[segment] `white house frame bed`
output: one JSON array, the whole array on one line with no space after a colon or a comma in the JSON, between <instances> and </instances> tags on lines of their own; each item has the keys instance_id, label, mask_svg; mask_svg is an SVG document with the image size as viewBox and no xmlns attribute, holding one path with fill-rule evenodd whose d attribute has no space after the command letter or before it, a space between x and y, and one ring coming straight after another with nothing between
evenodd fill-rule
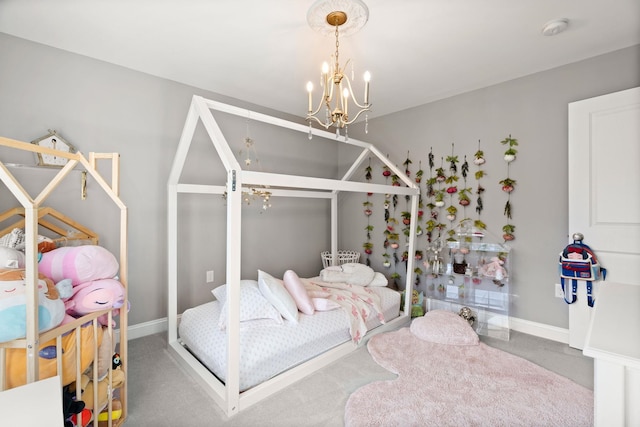
<instances>
[{"instance_id":1,"label":"white house frame bed","mask_svg":"<svg viewBox=\"0 0 640 427\"><path fill-rule=\"evenodd\" d=\"M417 216L419 189L410 179L371 144L354 139L336 138L335 134L262 114L194 96L191 103L168 181L168 343L176 358L199 382L227 414L231 416L358 348L351 342L346 342L331 349L248 390L241 392L239 384L240 325L239 308L240 304L242 209L242 190L251 186L268 186L273 196L329 199L331 204L331 249L335 260L338 249L338 193L343 192L386 194L410 196L412 218ZM229 307L227 330L227 375L224 383L215 376L189 351L183 347L178 336L178 226L178 194L222 195L226 193L227 206L226 265L227 303ZM299 176L243 170L236 158L212 114L212 110L246 118L302 133L301 139L308 144L307 135L311 131L314 136L362 148L362 152L341 179L333 179ZM180 179L199 119L201 121L226 171L226 183L211 185L181 183ZM406 187L350 181L366 160L374 156L395 174ZM367 333L360 345L371 335L406 324L410 317L410 298L405 298L405 305L400 316ZM405 290L411 296L414 273L414 257L408 257ZM410 227L408 253L415 253L416 222L412 221Z\"/></svg>"}]
</instances>

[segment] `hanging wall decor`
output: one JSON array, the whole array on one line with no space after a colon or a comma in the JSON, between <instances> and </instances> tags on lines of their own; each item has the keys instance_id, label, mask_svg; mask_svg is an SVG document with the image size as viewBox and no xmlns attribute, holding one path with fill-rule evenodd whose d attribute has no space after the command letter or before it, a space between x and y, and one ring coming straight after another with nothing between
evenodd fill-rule
<instances>
[{"instance_id":1,"label":"hanging wall decor","mask_svg":"<svg viewBox=\"0 0 640 427\"><path fill-rule=\"evenodd\" d=\"M467 187L467 178L469 170L469 166L466 155L464 157L464 161L461 166L461 173L463 180L463 186L458 192L458 202L463 208L463 218L467 218L466 211L466 207L470 205L471 201L469 195L472 190L470 187Z\"/></svg>"},{"instance_id":2,"label":"hanging wall decor","mask_svg":"<svg viewBox=\"0 0 640 427\"><path fill-rule=\"evenodd\" d=\"M507 164L507 177L500 181L502 191L507 194L507 200L504 209L504 214L507 219L507 224L502 227L503 234L503 239L506 241L510 241L515 239L514 231L515 229L515 225L511 224L512 216L511 193L515 190L516 180L510 179L510 165L516 158L517 151L514 147L518 145L517 139L513 138L510 136L501 141L501 144L508 147L504 154L504 159Z\"/></svg>"},{"instance_id":3,"label":"hanging wall decor","mask_svg":"<svg viewBox=\"0 0 640 427\"><path fill-rule=\"evenodd\" d=\"M374 255L374 240L379 239L374 233L375 216L373 206L375 196L368 194L363 204L366 221L365 228L366 238L363 244L367 266L377 261L387 270L390 286L396 288L407 272L407 264L412 256L417 263L413 268L416 288L422 286L431 295L445 292L447 279L456 273L468 276L467 285L475 278L474 268L485 263L483 255L477 255L478 260L464 252L468 250L467 240L460 240L460 230L469 228L469 234L481 239L488 227L483 220L484 211L488 204L502 203L499 198L495 200L493 189L488 192L491 199L486 200L485 183L487 177L486 166L490 162L477 139L477 149L467 153L456 152L456 145L452 143L444 156L440 156L431 146L424 161L412 158L408 150L401 165L403 173L413 179L419 190L418 209L415 214L410 211L410 201L406 197L404 205L398 195L385 194L383 202L384 228L381 244L383 249ZM512 193L516 186L511 163L516 160L518 141L510 135L500 143L506 147L502 156L507 165L506 178L497 180L500 184L498 194L504 194L507 199L504 205L504 214L507 220L499 234L506 242L515 239L513 219ZM367 181L371 181L377 173L381 173L385 182L395 186L403 185L398 175L385 165L381 165L380 172L374 170L371 160L365 169ZM407 249L413 220L415 223L416 244L411 254ZM465 296L470 287L461 287L459 291Z\"/></svg>"},{"instance_id":4,"label":"hanging wall decor","mask_svg":"<svg viewBox=\"0 0 640 427\"><path fill-rule=\"evenodd\" d=\"M371 264L370 257L373 252L373 244L371 241L371 233L374 228L370 221L372 213L372 208L373 204L371 201L372 193L367 193L365 202L363 204L365 208L364 212L367 219L367 224L365 228L366 232L366 240L363 246L365 254L366 254L365 263L368 267ZM365 178L369 183L372 179L372 173L371 160L369 157L369 162L367 167L365 169Z\"/></svg>"},{"instance_id":5,"label":"hanging wall decor","mask_svg":"<svg viewBox=\"0 0 640 427\"><path fill-rule=\"evenodd\" d=\"M478 140L478 149L474 155L474 164L478 167L475 173L475 177L477 181L476 193L477 197L476 202L476 208L477 218L474 222L474 226L482 230L486 229L486 225L481 219L481 214L484 208L484 201L483 194L485 190L481 183L481 180L486 174L482 167L485 163L484 153L481 149L480 144L480 140Z\"/></svg>"},{"instance_id":6,"label":"hanging wall decor","mask_svg":"<svg viewBox=\"0 0 640 427\"><path fill-rule=\"evenodd\" d=\"M458 156L454 156L454 144L452 144L451 155L447 156L446 160L449 164L449 169L450 175L445 180L445 184L447 185L446 190L449 196L449 205L447 208L448 213L447 218L450 222L449 235L451 239L454 233L455 233L453 223L456 219L458 208L454 205L453 198L458 191L457 182L459 178L457 174L458 170L457 171Z\"/></svg>"}]
</instances>

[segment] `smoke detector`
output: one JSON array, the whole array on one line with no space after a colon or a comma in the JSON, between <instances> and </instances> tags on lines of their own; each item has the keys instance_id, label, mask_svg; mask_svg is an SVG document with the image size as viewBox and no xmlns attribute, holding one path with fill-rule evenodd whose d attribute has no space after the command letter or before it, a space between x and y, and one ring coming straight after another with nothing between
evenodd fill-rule
<instances>
[{"instance_id":1,"label":"smoke detector","mask_svg":"<svg viewBox=\"0 0 640 427\"><path fill-rule=\"evenodd\" d=\"M554 36L566 30L570 21L566 18L562 18L560 19L555 19L545 24L542 29L542 34L545 36Z\"/></svg>"}]
</instances>

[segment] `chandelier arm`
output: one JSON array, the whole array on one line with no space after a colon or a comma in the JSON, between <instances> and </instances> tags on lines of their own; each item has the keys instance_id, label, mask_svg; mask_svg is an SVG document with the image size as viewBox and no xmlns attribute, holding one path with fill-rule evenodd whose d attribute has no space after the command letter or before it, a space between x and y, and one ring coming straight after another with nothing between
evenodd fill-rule
<instances>
[{"instance_id":1,"label":"chandelier arm","mask_svg":"<svg viewBox=\"0 0 640 427\"><path fill-rule=\"evenodd\" d=\"M306 117L310 117L314 116L319 113L322 108L325 104L325 100L323 96L320 101L317 108L312 112L308 112Z\"/></svg>"},{"instance_id":2,"label":"chandelier arm","mask_svg":"<svg viewBox=\"0 0 640 427\"><path fill-rule=\"evenodd\" d=\"M351 120L344 122L344 125L349 125L356 121L358 118L362 113L370 111L369 107L364 109L360 110Z\"/></svg>"},{"instance_id":3,"label":"chandelier arm","mask_svg":"<svg viewBox=\"0 0 640 427\"><path fill-rule=\"evenodd\" d=\"M334 123L331 123L327 124L321 121L316 117L313 115L308 115L306 119L308 121L313 120L316 122L325 129L328 129Z\"/></svg>"},{"instance_id":4,"label":"chandelier arm","mask_svg":"<svg viewBox=\"0 0 640 427\"><path fill-rule=\"evenodd\" d=\"M350 80L348 76L344 75L343 79L346 80L351 97L355 105L362 109L368 108L371 105L361 105L357 100L352 88Z\"/></svg>"}]
</instances>

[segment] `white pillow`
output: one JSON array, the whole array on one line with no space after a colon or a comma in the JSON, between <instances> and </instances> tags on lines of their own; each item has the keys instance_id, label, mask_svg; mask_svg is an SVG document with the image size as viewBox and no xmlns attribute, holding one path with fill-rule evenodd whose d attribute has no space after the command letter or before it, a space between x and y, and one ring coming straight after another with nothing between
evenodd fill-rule
<instances>
[{"instance_id":1,"label":"white pillow","mask_svg":"<svg viewBox=\"0 0 640 427\"><path fill-rule=\"evenodd\" d=\"M261 319L269 319L278 324L283 324L282 317L278 311L262 294L259 289L257 280L241 280L240 285L240 322L246 322ZM218 322L218 326L220 330L225 330L227 326L228 312L226 297L226 284L212 290L212 293L221 304L221 313Z\"/></svg>"},{"instance_id":2,"label":"white pillow","mask_svg":"<svg viewBox=\"0 0 640 427\"><path fill-rule=\"evenodd\" d=\"M284 285L286 289L293 298L299 311L310 316L314 313L314 305L306 290L304 285L296 273L291 270L287 270L284 274L283 279Z\"/></svg>"},{"instance_id":3,"label":"white pillow","mask_svg":"<svg viewBox=\"0 0 640 427\"><path fill-rule=\"evenodd\" d=\"M298 323L298 309L293 298L285 288L282 281L273 277L264 271L258 270L258 282L260 291L265 298L277 309L284 318L296 324Z\"/></svg>"},{"instance_id":4,"label":"white pillow","mask_svg":"<svg viewBox=\"0 0 640 427\"><path fill-rule=\"evenodd\" d=\"M384 274L376 271L372 280L367 286L370 287L384 287L388 286L388 280Z\"/></svg>"}]
</instances>

